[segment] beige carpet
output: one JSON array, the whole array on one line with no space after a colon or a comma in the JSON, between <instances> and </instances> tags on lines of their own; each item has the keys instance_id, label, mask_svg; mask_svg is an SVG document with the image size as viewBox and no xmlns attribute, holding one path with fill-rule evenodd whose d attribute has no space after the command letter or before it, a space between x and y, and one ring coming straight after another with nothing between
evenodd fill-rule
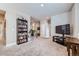
<instances>
[{"instance_id":1,"label":"beige carpet","mask_svg":"<svg viewBox=\"0 0 79 59\"><path fill-rule=\"evenodd\" d=\"M5 55L8 56L67 56L67 52L66 47L63 46L54 42L53 43L51 39L38 38L36 39L35 39L27 43L22 44L20 45L8 47L9 48L3 47L5 48L1 47L0 48L0 55L5 56Z\"/></svg>"}]
</instances>

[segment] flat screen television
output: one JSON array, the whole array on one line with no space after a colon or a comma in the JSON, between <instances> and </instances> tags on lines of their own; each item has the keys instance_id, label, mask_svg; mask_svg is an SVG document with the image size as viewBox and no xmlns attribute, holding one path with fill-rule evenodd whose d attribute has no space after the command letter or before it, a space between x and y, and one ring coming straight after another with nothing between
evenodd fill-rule
<instances>
[{"instance_id":1,"label":"flat screen television","mask_svg":"<svg viewBox=\"0 0 79 59\"><path fill-rule=\"evenodd\" d=\"M60 25L56 26L56 33L61 34L71 35L70 34L70 24L66 24L64 25Z\"/></svg>"}]
</instances>

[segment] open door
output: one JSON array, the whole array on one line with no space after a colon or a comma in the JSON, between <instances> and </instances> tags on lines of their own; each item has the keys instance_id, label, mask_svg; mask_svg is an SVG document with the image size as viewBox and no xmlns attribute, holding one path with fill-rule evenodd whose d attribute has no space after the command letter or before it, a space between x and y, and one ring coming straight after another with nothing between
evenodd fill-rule
<instances>
[{"instance_id":1,"label":"open door","mask_svg":"<svg viewBox=\"0 0 79 59\"><path fill-rule=\"evenodd\" d=\"M5 43L5 28L6 30L5 25L5 12L1 10L0 11L0 46L4 45Z\"/></svg>"}]
</instances>

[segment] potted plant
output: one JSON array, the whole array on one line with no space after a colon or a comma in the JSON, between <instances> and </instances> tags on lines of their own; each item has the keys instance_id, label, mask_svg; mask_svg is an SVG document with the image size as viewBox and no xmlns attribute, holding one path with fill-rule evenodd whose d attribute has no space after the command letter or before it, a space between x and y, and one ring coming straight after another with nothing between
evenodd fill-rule
<instances>
[{"instance_id":1,"label":"potted plant","mask_svg":"<svg viewBox=\"0 0 79 59\"><path fill-rule=\"evenodd\" d=\"M32 29L28 32L31 33L31 36L34 36L36 31Z\"/></svg>"}]
</instances>

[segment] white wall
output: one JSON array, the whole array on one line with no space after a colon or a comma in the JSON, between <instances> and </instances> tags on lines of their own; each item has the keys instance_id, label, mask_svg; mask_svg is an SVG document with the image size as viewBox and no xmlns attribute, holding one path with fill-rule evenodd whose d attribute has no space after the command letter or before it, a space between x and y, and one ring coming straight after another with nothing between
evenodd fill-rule
<instances>
[{"instance_id":1,"label":"white wall","mask_svg":"<svg viewBox=\"0 0 79 59\"><path fill-rule=\"evenodd\" d=\"M48 38L50 34L49 33L49 25L47 21L46 20L42 20L40 23L40 31L41 37L43 37Z\"/></svg>"},{"instance_id":2,"label":"white wall","mask_svg":"<svg viewBox=\"0 0 79 59\"><path fill-rule=\"evenodd\" d=\"M18 11L18 10L8 7L8 5L4 4L0 4L0 9L7 11L6 12L5 18L6 20L6 46L10 46L16 44L17 40L17 34L16 29L17 31L16 27L17 29L16 25L16 21L17 17L23 16L22 17L26 18L27 21L28 19L28 28L29 26L28 31L30 28L30 19L28 15Z\"/></svg>"},{"instance_id":3,"label":"white wall","mask_svg":"<svg viewBox=\"0 0 79 59\"><path fill-rule=\"evenodd\" d=\"M72 13L72 19L73 31L73 35L74 37L78 37L79 31L79 4L77 3L76 5L75 3L71 11Z\"/></svg>"},{"instance_id":4,"label":"white wall","mask_svg":"<svg viewBox=\"0 0 79 59\"><path fill-rule=\"evenodd\" d=\"M57 35L59 35L55 33L55 27L58 25L69 24L70 16L69 17L70 12L65 12L67 13L58 14L60 15L51 16L51 36Z\"/></svg>"},{"instance_id":5,"label":"white wall","mask_svg":"<svg viewBox=\"0 0 79 59\"><path fill-rule=\"evenodd\" d=\"M77 4L74 4L71 11L61 14L54 16L51 17L51 36L56 35L57 35L55 32L55 26L58 25L68 24L69 23L71 27L71 32L72 36L77 37L79 37L79 3L75 3Z\"/></svg>"},{"instance_id":6,"label":"white wall","mask_svg":"<svg viewBox=\"0 0 79 59\"><path fill-rule=\"evenodd\" d=\"M77 13L76 11L77 15L77 22L76 20L77 24L76 27L77 25L77 36L79 39L79 3L75 5L77 5Z\"/></svg>"},{"instance_id":7,"label":"white wall","mask_svg":"<svg viewBox=\"0 0 79 59\"><path fill-rule=\"evenodd\" d=\"M72 8L71 12L70 10L71 14L71 19L70 23L72 27L73 30L72 33L73 31L72 36L75 36L75 19L76 15L75 8L75 4Z\"/></svg>"},{"instance_id":8,"label":"white wall","mask_svg":"<svg viewBox=\"0 0 79 59\"><path fill-rule=\"evenodd\" d=\"M16 44L16 41L15 43L16 39L16 15L14 11L9 10L7 11L6 12L6 46Z\"/></svg>"}]
</instances>

